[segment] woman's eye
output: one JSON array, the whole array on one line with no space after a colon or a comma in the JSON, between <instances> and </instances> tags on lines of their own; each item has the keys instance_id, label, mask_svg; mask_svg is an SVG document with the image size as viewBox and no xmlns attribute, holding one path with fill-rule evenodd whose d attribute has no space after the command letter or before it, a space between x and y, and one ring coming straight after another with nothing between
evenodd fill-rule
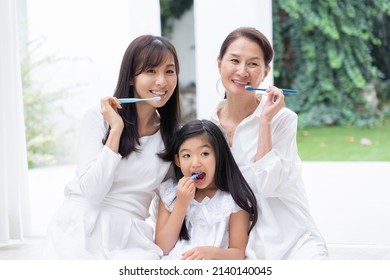
<instances>
[{"instance_id":1,"label":"woman's eye","mask_svg":"<svg viewBox=\"0 0 390 280\"><path fill-rule=\"evenodd\" d=\"M177 72L174 70L167 70L167 73L170 74L174 74Z\"/></svg>"},{"instance_id":2,"label":"woman's eye","mask_svg":"<svg viewBox=\"0 0 390 280\"><path fill-rule=\"evenodd\" d=\"M211 153L207 152L203 152L205 153L202 153L202 156L206 157Z\"/></svg>"},{"instance_id":3,"label":"woman's eye","mask_svg":"<svg viewBox=\"0 0 390 280\"><path fill-rule=\"evenodd\" d=\"M184 158L189 158L191 156L189 154L185 154L181 156Z\"/></svg>"},{"instance_id":4,"label":"woman's eye","mask_svg":"<svg viewBox=\"0 0 390 280\"><path fill-rule=\"evenodd\" d=\"M144 72L149 73L153 73L156 71L152 68L150 69L148 69Z\"/></svg>"},{"instance_id":5,"label":"woman's eye","mask_svg":"<svg viewBox=\"0 0 390 280\"><path fill-rule=\"evenodd\" d=\"M258 67L258 64L256 63L251 63L250 62L249 67L255 68L253 67Z\"/></svg>"},{"instance_id":6,"label":"woman's eye","mask_svg":"<svg viewBox=\"0 0 390 280\"><path fill-rule=\"evenodd\" d=\"M231 62L235 63L235 64L240 62L236 59L231 59Z\"/></svg>"}]
</instances>

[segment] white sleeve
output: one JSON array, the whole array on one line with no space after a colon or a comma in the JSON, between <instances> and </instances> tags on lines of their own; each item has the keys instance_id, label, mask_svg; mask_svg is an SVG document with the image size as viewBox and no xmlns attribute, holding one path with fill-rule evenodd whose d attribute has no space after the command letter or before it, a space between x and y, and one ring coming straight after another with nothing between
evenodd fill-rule
<instances>
[{"instance_id":1,"label":"white sleeve","mask_svg":"<svg viewBox=\"0 0 390 280\"><path fill-rule=\"evenodd\" d=\"M160 198L163 203L164 204L166 209L171 213L175 204L176 196L176 192L178 185L176 181L171 178L161 183L158 190Z\"/></svg>"},{"instance_id":2,"label":"white sleeve","mask_svg":"<svg viewBox=\"0 0 390 280\"><path fill-rule=\"evenodd\" d=\"M83 119L81 124L79 146L79 155L78 164L76 172L79 182L81 192L87 200L90 200L91 202L98 203L102 201L112 186L116 169L122 157L110 149L103 145L102 140L106 133L107 129L102 116L99 110L95 109L96 110L89 110Z\"/></svg>"},{"instance_id":3,"label":"white sleeve","mask_svg":"<svg viewBox=\"0 0 390 280\"><path fill-rule=\"evenodd\" d=\"M297 115L287 108L280 113L272 123L272 150L259 160L255 162L253 162L251 167L254 174L256 187L260 194L264 197L275 197L288 196L292 185L296 183L297 176L300 177L300 168L301 162L297 150L296 138L297 124ZM290 179L295 178L294 181ZM293 174L298 172L299 174Z\"/></svg>"}]
</instances>

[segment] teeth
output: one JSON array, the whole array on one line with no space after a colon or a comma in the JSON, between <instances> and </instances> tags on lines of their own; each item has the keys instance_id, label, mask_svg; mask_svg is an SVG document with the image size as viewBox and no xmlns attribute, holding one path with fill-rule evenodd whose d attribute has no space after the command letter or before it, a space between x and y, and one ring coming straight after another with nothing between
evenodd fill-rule
<instances>
[{"instance_id":1,"label":"teeth","mask_svg":"<svg viewBox=\"0 0 390 280\"><path fill-rule=\"evenodd\" d=\"M241 85L246 85L249 83L245 82L235 81L233 82Z\"/></svg>"},{"instance_id":2,"label":"teeth","mask_svg":"<svg viewBox=\"0 0 390 280\"><path fill-rule=\"evenodd\" d=\"M157 95L164 95L165 93L165 91L159 91L151 90L151 93Z\"/></svg>"}]
</instances>

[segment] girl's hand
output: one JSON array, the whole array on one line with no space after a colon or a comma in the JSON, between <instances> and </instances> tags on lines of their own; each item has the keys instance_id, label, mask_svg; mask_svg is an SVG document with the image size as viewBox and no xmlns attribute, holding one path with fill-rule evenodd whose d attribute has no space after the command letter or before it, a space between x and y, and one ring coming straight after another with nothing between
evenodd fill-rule
<instances>
[{"instance_id":1,"label":"girl's hand","mask_svg":"<svg viewBox=\"0 0 390 280\"><path fill-rule=\"evenodd\" d=\"M101 109L100 111L106 121L107 121L111 128L111 130L118 130L122 131L124 126L124 122L120 116L117 112L117 110L122 108L121 104L120 103L117 98L113 97L106 97L102 99L101 100Z\"/></svg>"},{"instance_id":2,"label":"girl's hand","mask_svg":"<svg viewBox=\"0 0 390 280\"><path fill-rule=\"evenodd\" d=\"M211 246L202 246L200 247L195 247L187 251L182 254L182 260L209 260L213 258L213 252L215 249L215 247Z\"/></svg>"},{"instance_id":3,"label":"girl's hand","mask_svg":"<svg viewBox=\"0 0 390 280\"><path fill-rule=\"evenodd\" d=\"M180 179L178 183L178 187L176 193L177 199L176 203L181 203L184 205L189 205L191 201L194 197L196 188L193 180L192 179L191 181L189 177L184 177Z\"/></svg>"},{"instance_id":4,"label":"girl's hand","mask_svg":"<svg viewBox=\"0 0 390 280\"><path fill-rule=\"evenodd\" d=\"M270 86L266 91L268 94L268 98L266 104L262 113L261 116L263 121L271 122L272 118L285 106L284 99L283 91L280 89L274 86Z\"/></svg>"}]
</instances>

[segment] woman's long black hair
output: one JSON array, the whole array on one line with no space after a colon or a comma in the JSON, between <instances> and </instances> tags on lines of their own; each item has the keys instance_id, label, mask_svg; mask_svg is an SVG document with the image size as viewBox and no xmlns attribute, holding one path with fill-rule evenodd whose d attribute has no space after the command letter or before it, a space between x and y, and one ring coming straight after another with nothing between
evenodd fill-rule
<instances>
[{"instance_id":1,"label":"woman's long black hair","mask_svg":"<svg viewBox=\"0 0 390 280\"><path fill-rule=\"evenodd\" d=\"M114 97L121 98L130 98L135 97L134 83L134 78L148 69L157 67L163 63L171 55L174 59L176 73L179 74L179 62L175 48L168 40L163 37L150 35L142 35L133 40L128 47L123 57L118 80L116 88L114 93ZM119 149L119 154L126 158L131 152L137 151L137 145L140 145L138 130L137 111L135 103L129 103L118 111L124 122L124 128L120 138ZM179 126L181 118L179 94L179 79L177 79L177 85L171 97L163 107L157 109L160 116L160 132L166 148L171 143L174 132ZM110 127L102 141L104 145L108 138L110 131Z\"/></svg>"},{"instance_id":2,"label":"woman's long black hair","mask_svg":"<svg viewBox=\"0 0 390 280\"><path fill-rule=\"evenodd\" d=\"M252 190L242 174L234 159L227 142L222 132L216 124L208 120L194 120L187 123L175 133L175 136L171 146L159 155L165 161L174 161L183 142L191 138L201 136L205 136L213 148L216 156L215 183L218 189L230 193L239 207L250 214L251 225L247 234L252 230L258 219L257 203L256 198ZM188 232L185 226L184 221L180 234L180 238L188 240L189 238ZM177 180L184 176L179 167L174 164L175 176Z\"/></svg>"}]
</instances>

